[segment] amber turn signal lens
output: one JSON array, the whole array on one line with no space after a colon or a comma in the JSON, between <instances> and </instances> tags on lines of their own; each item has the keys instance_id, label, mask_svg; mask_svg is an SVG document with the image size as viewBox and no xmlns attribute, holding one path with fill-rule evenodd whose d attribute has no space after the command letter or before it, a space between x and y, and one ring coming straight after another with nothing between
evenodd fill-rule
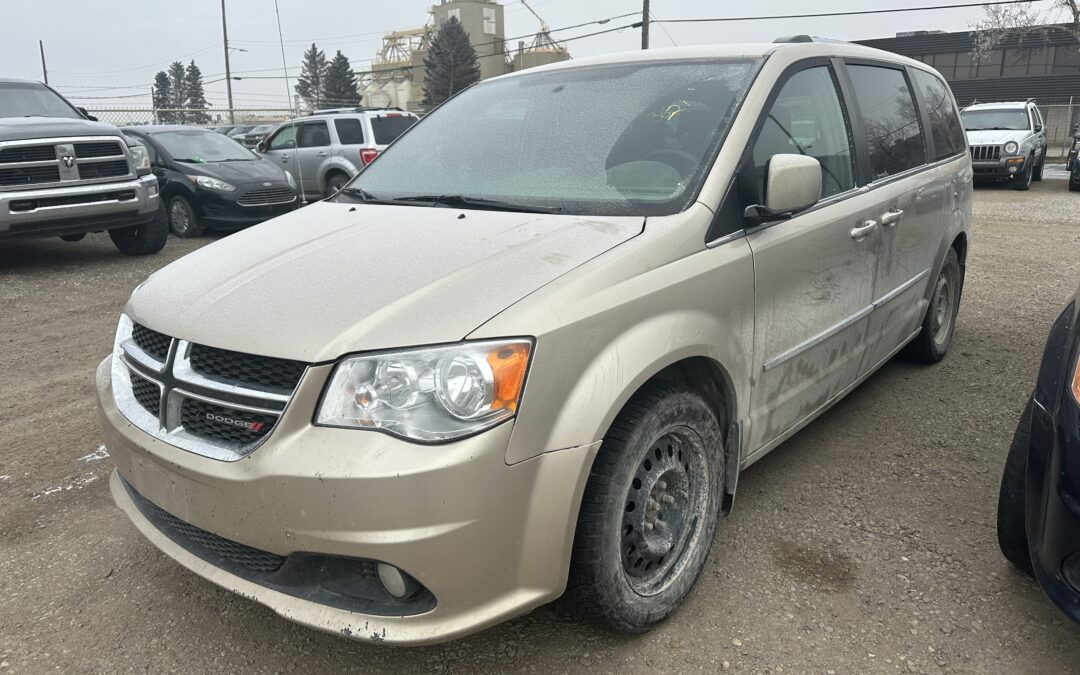
<instances>
[{"instance_id":1,"label":"amber turn signal lens","mask_svg":"<svg viewBox=\"0 0 1080 675\"><path fill-rule=\"evenodd\" d=\"M490 352L486 358L491 369L495 386L494 399L491 405L492 410L503 409L516 411L522 388L529 359L530 345L521 343L500 347Z\"/></svg>"},{"instance_id":2,"label":"amber turn signal lens","mask_svg":"<svg viewBox=\"0 0 1080 675\"><path fill-rule=\"evenodd\" d=\"M1075 401L1080 405L1080 358L1078 358L1078 362L1075 368L1071 384L1071 391Z\"/></svg>"}]
</instances>

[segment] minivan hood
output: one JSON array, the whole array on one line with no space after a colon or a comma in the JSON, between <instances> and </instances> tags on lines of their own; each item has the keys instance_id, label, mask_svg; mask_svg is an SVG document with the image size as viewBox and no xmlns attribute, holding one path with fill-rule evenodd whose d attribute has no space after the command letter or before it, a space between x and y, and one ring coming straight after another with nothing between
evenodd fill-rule
<instances>
[{"instance_id":1,"label":"minivan hood","mask_svg":"<svg viewBox=\"0 0 1080 675\"><path fill-rule=\"evenodd\" d=\"M197 343L243 352L314 362L328 361L350 352L459 341L495 315L534 290L643 231L643 217L590 217L400 206L320 202L209 244L154 273L133 293L126 310L134 320L160 332Z\"/></svg>"},{"instance_id":2,"label":"minivan hood","mask_svg":"<svg viewBox=\"0 0 1080 675\"><path fill-rule=\"evenodd\" d=\"M287 182L285 171L280 165L260 158L247 161L193 163L177 162L185 174L198 175L204 175L220 179L234 185L241 185L248 183L272 181L277 182Z\"/></svg>"},{"instance_id":3,"label":"minivan hood","mask_svg":"<svg viewBox=\"0 0 1080 675\"><path fill-rule=\"evenodd\" d=\"M1027 130L979 130L966 132L969 145L1003 145L1009 141L1021 142L1031 133Z\"/></svg>"}]
</instances>

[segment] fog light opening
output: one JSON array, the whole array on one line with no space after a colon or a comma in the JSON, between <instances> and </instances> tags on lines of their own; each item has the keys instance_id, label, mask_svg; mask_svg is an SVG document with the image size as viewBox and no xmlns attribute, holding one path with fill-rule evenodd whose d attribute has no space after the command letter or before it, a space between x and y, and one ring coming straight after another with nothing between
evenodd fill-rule
<instances>
[{"instance_id":1,"label":"fog light opening","mask_svg":"<svg viewBox=\"0 0 1080 675\"><path fill-rule=\"evenodd\" d=\"M1009 166L1009 172L1012 173L1016 173L1018 169L1014 164L1013 166Z\"/></svg>"},{"instance_id":2,"label":"fog light opening","mask_svg":"<svg viewBox=\"0 0 1080 675\"><path fill-rule=\"evenodd\" d=\"M377 567L377 572L380 582L386 591L392 596L396 598L401 598L405 596L408 590L406 580L400 571L394 566L383 563L379 563Z\"/></svg>"}]
</instances>

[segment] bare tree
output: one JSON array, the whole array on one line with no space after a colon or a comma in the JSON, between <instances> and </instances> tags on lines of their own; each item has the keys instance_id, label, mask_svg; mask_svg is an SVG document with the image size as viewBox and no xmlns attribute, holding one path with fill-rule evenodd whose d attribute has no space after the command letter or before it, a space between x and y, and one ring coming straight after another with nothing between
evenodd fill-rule
<instances>
[{"instance_id":1,"label":"bare tree","mask_svg":"<svg viewBox=\"0 0 1080 675\"><path fill-rule=\"evenodd\" d=\"M973 54L977 61L985 61L990 52L1000 47L1008 35L1017 36L1021 43L1045 41L1050 24L1067 24L1063 27L1080 39L1080 0L1053 0L1049 8L1041 9L1031 0L1017 0L1011 3L984 7L984 18L970 25L975 32Z\"/></svg>"}]
</instances>

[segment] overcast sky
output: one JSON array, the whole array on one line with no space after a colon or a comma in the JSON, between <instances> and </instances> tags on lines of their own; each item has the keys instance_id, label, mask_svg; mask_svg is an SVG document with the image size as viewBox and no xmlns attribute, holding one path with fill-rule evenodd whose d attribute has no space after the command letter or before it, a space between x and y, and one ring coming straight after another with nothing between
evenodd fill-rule
<instances>
[{"instance_id":1,"label":"overcast sky","mask_svg":"<svg viewBox=\"0 0 1080 675\"><path fill-rule=\"evenodd\" d=\"M225 105L225 82L217 81L224 71L219 0L164 2L157 0L48 0L36 2L0 0L0 13L7 28L0 43L0 75L41 79L38 39L44 40L50 83L78 103L87 107L147 105L153 75L174 60L195 60L204 73L208 100L215 105ZM420 26L429 19L430 0L355 0L351 2L280 0L281 19L288 66L298 67L303 50L313 41L330 56L340 48L358 69L366 69L378 50L383 32ZM711 23L654 25L650 38L654 47L771 40L778 35L806 33L849 40L891 36L898 31L925 29L965 30L983 14L980 8L966 8L853 17ZM651 0L655 19L780 14L957 4L971 0L827 0L813 3L802 0L758 0L751 2L704 0ZM279 69L250 75L280 76L282 63L272 0L226 0L230 45L248 51L232 53L233 75L244 76L244 71ZM531 4L553 29L640 10L641 0L532 0ZM247 79L233 83L236 106L280 106L286 104L284 79ZM627 30L568 42L572 56L578 57L639 48L639 29ZM500 0L505 7L507 39L535 31L538 23L517 0ZM554 33L556 38L566 38L635 21L630 16L607 24Z\"/></svg>"}]
</instances>

